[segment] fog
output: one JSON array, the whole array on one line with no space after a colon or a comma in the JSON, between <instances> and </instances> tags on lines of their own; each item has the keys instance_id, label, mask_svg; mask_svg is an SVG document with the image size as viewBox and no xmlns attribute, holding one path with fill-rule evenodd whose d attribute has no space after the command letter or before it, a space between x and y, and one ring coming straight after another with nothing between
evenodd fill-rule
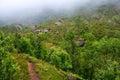
<instances>
[{"instance_id":1,"label":"fog","mask_svg":"<svg viewBox=\"0 0 120 80\"><path fill-rule=\"evenodd\" d=\"M76 9L77 8L83 7L84 6L89 7L88 3L89 4L92 5L99 6L108 2L110 0L97 0L99 1L95 0L0 0L0 23L8 24L12 24L17 23L17 24L22 23L29 23L27 24L32 23L38 22L43 19L44 19L44 20L51 16L53 17L54 16L59 16L57 15L56 14L62 15L63 14L72 14Z\"/></svg>"}]
</instances>

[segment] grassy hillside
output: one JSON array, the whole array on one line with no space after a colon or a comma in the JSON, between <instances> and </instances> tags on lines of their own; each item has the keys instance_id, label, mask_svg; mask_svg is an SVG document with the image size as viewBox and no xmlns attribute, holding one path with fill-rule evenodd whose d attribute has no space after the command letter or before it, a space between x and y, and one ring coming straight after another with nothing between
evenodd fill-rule
<instances>
[{"instance_id":1,"label":"grassy hillside","mask_svg":"<svg viewBox=\"0 0 120 80\"><path fill-rule=\"evenodd\" d=\"M37 59L28 55L24 54L26 55L22 54L18 54L15 53L11 55L14 56L16 58L16 62L19 66L20 68L19 72L18 70L19 76L15 79L20 80L30 80L30 74L29 76L27 61L28 61L32 62L35 66L35 70L38 74L41 80L62 80L75 79L84 80L82 78L75 74L70 74L72 73L62 71L61 69L57 69L56 67L45 62L39 59Z\"/></svg>"},{"instance_id":2,"label":"grassy hillside","mask_svg":"<svg viewBox=\"0 0 120 80\"><path fill-rule=\"evenodd\" d=\"M41 80L73 80L77 78L79 80L120 80L120 25L120 8L114 4L110 3L108 5L104 5L90 13L86 10L75 15L70 17L71 18L63 19L63 18L44 24L38 24L33 27L29 26L27 27L23 25L19 25L23 27L21 28L23 29L16 29L16 26L10 25L5 26L0 29L0 65L3 65L0 69L1 73L0 80L4 80L10 78L10 80L30 80L31 77L29 73L28 68L27 61L32 63L35 67L35 71L39 76ZM8 56L10 55L14 56L12 57ZM14 75L15 77L11 76Z\"/></svg>"}]
</instances>

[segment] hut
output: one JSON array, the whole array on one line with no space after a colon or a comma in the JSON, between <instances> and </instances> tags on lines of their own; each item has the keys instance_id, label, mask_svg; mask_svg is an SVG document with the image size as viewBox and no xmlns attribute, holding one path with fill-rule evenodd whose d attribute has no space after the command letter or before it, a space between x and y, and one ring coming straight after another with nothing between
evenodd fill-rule
<instances>
[{"instance_id":1,"label":"hut","mask_svg":"<svg viewBox=\"0 0 120 80\"><path fill-rule=\"evenodd\" d=\"M50 31L47 29L38 29L34 31L35 33L39 34L48 33Z\"/></svg>"},{"instance_id":2,"label":"hut","mask_svg":"<svg viewBox=\"0 0 120 80\"><path fill-rule=\"evenodd\" d=\"M61 26L63 24L60 22L55 22L56 27L57 26Z\"/></svg>"},{"instance_id":3,"label":"hut","mask_svg":"<svg viewBox=\"0 0 120 80\"><path fill-rule=\"evenodd\" d=\"M50 31L46 29L45 30L44 28L43 33L48 33Z\"/></svg>"},{"instance_id":4,"label":"hut","mask_svg":"<svg viewBox=\"0 0 120 80\"><path fill-rule=\"evenodd\" d=\"M15 25L15 28L16 26L17 31L22 30L22 25L20 23L19 25Z\"/></svg>"},{"instance_id":5,"label":"hut","mask_svg":"<svg viewBox=\"0 0 120 80\"><path fill-rule=\"evenodd\" d=\"M42 33L42 31L38 29L34 31L34 32L38 34L41 33Z\"/></svg>"},{"instance_id":6,"label":"hut","mask_svg":"<svg viewBox=\"0 0 120 80\"><path fill-rule=\"evenodd\" d=\"M77 44L79 47L83 47L85 44L85 39L79 39L77 43Z\"/></svg>"}]
</instances>

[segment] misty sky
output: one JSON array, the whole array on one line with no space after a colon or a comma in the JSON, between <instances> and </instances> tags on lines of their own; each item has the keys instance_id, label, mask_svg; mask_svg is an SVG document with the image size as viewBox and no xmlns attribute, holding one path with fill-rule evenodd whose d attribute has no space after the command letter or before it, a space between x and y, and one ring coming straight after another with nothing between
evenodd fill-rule
<instances>
[{"instance_id":1,"label":"misty sky","mask_svg":"<svg viewBox=\"0 0 120 80\"><path fill-rule=\"evenodd\" d=\"M77 6L86 6L84 5L90 6L86 4L88 3L95 4L96 2L101 3L105 3L100 1L108 1L106 0L0 0L0 23L1 21L3 22L18 21L19 23L19 20L24 21L22 20L26 18L26 20L29 16L29 18L31 17L32 19L32 15L34 17L36 15L40 15L42 16L43 14L47 14L45 13L44 12L45 9L50 9L55 11L59 11L63 10L68 11L69 14L70 12L69 13L70 9L72 12L76 7Z\"/></svg>"},{"instance_id":2,"label":"misty sky","mask_svg":"<svg viewBox=\"0 0 120 80\"><path fill-rule=\"evenodd\" d=\"M8 15L12 13L17 13L17 11L21 11L26 10L27 11L31 10L32 11L36 11L36 13L38 9L42 11L43 8L47 8L58 9L68 9L78 4L79 3L81 5L89 1L90 0L0 0L0 14L5 14L3 15L8 14Z\"/></svg>"},{"instance_id":3,"label":"misty sky","mask_svg":"<svg viewBox=\"0 0 120 80\"><path fill-rule=\"evenodd\" d=\"M21 20L22 22L23 18L25 21L25 17L27 19L29 17L33 18L32 17L32 16L34 17L36 15L40 15L42 16L44 12L45 15L44 10L46 9L50 9L55 11L64 10L72 10L75 6L80 5L82 6L83 5L89 1L90 0L0 0L0 21L5 22L9 21L8 22L15 20L13 21L17 21Z\"/></svg>"}]
</instances>

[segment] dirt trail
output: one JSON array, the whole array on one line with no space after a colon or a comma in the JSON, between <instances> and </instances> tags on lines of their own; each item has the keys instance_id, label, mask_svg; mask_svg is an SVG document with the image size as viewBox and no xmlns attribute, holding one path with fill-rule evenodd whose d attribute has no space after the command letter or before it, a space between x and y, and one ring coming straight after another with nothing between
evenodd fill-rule
<instances>
[{"instance_id":1,"label":"dirt trail","mask_svg":"<svg viewBox=\"0 0 120 80\"><path fill-rule=\"evenodd\" d=\"M35 70L35 66L33 65L34 64L28 61L27 62L28 66L28 70L31 77L31 80L41 80L39 76L36 72Z\"/></svg>"}]
</instances>

